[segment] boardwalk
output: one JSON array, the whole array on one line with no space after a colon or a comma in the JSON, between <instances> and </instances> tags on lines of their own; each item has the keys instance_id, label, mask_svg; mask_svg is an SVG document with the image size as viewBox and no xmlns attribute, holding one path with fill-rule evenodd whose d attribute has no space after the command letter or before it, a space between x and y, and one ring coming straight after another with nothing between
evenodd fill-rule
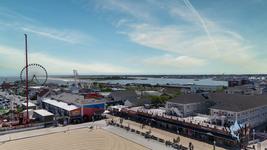
<instances>
[{"instance_id":1,"label":"boardwalk","mask_svg":"<svg viewBox=\"0 0 267 150\"><path fill-rule=\"evenodd\" d=\"M165 140L167 140L171 141L175 138L177 138L177 134L171 133L170 132L155 128L151 128L150 126L144 126L143 130L141 127L141 124L133 121L128 120L124 120L123 123L124 126L131 126L129 127L143 132L146 132L150 130L152 132L151 134L157 137L159 137ZM213 149L213 145L199 141L182 136L179 135L180 139L180 144L187 147L189 144L190 141L194 146L195 149L200 150L211 150ZM119 124L119 118L117 117L113 117L114 121L117 121ZM224 150L224 148L218 147L216 147L216 150Z\"/></svg>"}]
</instances>

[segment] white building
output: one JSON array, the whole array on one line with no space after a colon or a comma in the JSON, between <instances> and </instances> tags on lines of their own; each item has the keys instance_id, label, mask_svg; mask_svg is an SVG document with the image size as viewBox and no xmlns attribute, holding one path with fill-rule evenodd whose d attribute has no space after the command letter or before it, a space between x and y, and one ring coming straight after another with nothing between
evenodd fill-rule
<instances>
[{"instance_id":1,"label":"white building","mask_svg":"<svg viewBox=\"0 0 267 150\"><path fill-rule=\"evenodd\" d=\"M243 85L241 86L230 87L225 90L226 95L227 94L237 94L252 95L257 95L262 94L262 90L261 88L257 88L252 85Z\"/></svg>"},{"instance_id":2,"label":"white building","mask_svg":"<svg viewBox=\"0 0 267 150\"><path fill-rule=\"evenodd\" d=\"M177 115L181 117L186 117L199 113L203 112L208 109L207 108L206 104L207 100L201 95L195 94L188 94L184 95L180 95L168 101L167 101L165 106L167 110L173 110L178 111L180 112L175 112L176 114Z\"/></svg>"},{"instance_id":3,"label":"white building","mask_svg":"<svg viewBox=\"0 0 267 150\"><path fill-rule=\"evenodd\" d=\"M211 92L215 92L215 91L223 89L225 87L222 85L191 85L191 91L192 93L196 93L200 91Z\"/></svg>"},{"instance_id":4,"label":"white building","mask_svg":"<svg viewBox=\"0 0 267 150\"><path fill-rule=\"evenodd\" d=\"M176 97L170 100L166 103L166 109L173 114L175 114L178 116L185 117L192 116L198 113L208 113L208 109L211 117L211 121L219 125L231 125L236 121L240 124L244 125L248 125L253 128L267 122L267 95L251 95L237 94L215 93L211 93L205 96L196 94L192 94L182 95Z\"/></svg>"},{"instance_id":5,"label":"white building","mask_svg":"<svg viewBox=\"0 0 267 150\"><path fill-rule=\"evenodd\" d=\"M218 120L220 120L223 125L225 121L226 122L233 123L237 120L239 124L246 124L252 127L255 127L267 121L267 96L265 95L251 95L231 94L226 94L220 93L222 94L212 94L209 99L213 101L217 104L210 108L210 115Z\"/></svg>"}]
</instances>

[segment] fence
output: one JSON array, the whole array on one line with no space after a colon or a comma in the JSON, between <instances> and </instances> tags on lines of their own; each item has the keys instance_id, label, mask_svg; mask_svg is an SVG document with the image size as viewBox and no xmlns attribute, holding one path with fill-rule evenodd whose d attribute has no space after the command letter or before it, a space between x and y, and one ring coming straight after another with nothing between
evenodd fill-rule
<instances>
[{"instance_id":1,"label":"fence","mask_svg":"<svg viewBox=\"0 0 267 150\"><path fill-rule=\"evenodd\" d=\"M12 127L8 127L0 128L0 135L8 134L12 133L25 131L37 129L43 128L45 127L45 123L33 123L35 124L21 125Z\"/></svg>"}]
</instances>

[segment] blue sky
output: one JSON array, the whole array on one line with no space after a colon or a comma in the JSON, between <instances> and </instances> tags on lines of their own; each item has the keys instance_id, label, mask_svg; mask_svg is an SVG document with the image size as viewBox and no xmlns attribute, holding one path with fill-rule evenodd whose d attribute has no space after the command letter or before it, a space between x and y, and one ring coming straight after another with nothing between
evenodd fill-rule
<instances>
[{"instance_id":1,"label":"blue sky","mask_svg":"<svg viewBox=\"0 0 267 150\"><path fill-rule=\"evenodd\" d=\"M158 0L65 0L60 1L48 0L44 1L38 0L26 0L22 1L8 0L1 0L0 8L0 76L18 75L24 64L24 33L28 33L29 43L30 63L39 63L47 69L49 74L71 74L73 69L77 69L80 74L209 74L214 73L218 74L225 73L267 73L267 52L266 47L267 1L261 0L222 0L218 1L210 0L170 0L166 1Z\"/></svg>"}]
</instances>

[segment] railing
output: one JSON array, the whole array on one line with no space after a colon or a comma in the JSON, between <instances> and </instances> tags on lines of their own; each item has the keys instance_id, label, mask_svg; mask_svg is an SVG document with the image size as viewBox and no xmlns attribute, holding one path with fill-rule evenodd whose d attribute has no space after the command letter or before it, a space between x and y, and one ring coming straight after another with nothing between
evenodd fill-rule
<instances>
[{"instance_id":1,"label":"railing","mask_svg":"<svg viewBox=\"0 0 267 150\"><path fill-rule=\"evenodd\" d=\"M190 131L197 133L199 134L197 135L202 135L206 136L204 138L196 137L194 137L198 140L210 143L207 138L210 137L216 138L218 142L217 146L218 144L222 147L230 148L239 146L238 141L233 137L231 135L226 129L222 130L217 128L213 128L209 126L204 126L199 124L195 124L191 122L186 121L182 118L174 117L175 116L161 115L162 116L152 114L147 112L137 111L133 113L129 113L128 109L125 109L120 111L115 110L111 111L112 114L131 119L138 122L139 121L142 123L149 123L146 121L153 121L152 124L155 121L158 122L166 123L174 125L174 126L170 128L165 128L164 125L162 126L153 124L151 125L155 127L159 127L159 128L168 130L168 131L176 133L178 129L176 131L173 127L176 126L180 128L186 129L190 129L188 130L179 132L179 134L183 135L188 136L191 138L195 138L185 132ZM141 117L142 119L138 118Z\"/></svg>"},{"instance_id":2,"label":"railing","mask_svg":"<svg viewBox=\"0 0 267 150\"><path fill-rule=\"evenodd\" d=\"M146 111L142 110L138 110L137 113L138 114L146 115L147 116L153 118L153 117L155 118L167 120L174 122L178 122L184 124L195 127L200 127L200 128L208 130L217 132L227 135L230 133L228 132L222 127L221 127L214 125L206 123L202 123L196 122L192 120L185 119L173 116L163 115L165 114L161 115L155 115L151 113L149 113Z\"/></svg>"},{"instance_id":3,"label":"railing","mask_svg":"<svg viewBox=\"0 0 267 150\"><path fill-rule=\"evenodd\" d=\"M166 145L167 146L169 146L179 150L188 150L188 148L178 143L175 143L171 141L163 139L152 134L150 133L152 132L143 132L133 128L131 128L128 126L124 126L124 125L113 122L108 122L109 125L113 125L114 126L119 127L133 133L139 134L140 135L147 139L151 139L157 141Z\"/></svg>"}]
</instances>

